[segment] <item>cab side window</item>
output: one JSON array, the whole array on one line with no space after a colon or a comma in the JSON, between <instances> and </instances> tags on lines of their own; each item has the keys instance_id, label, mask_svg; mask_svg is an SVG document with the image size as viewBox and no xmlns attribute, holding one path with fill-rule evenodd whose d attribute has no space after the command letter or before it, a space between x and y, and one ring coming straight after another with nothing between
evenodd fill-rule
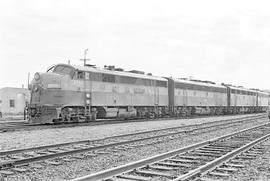
<instances>
[{"instance_id":1,"label":"cab side window","mask_svg":"<svg viewBox=\"0 0 270 181\"><path fill-rule=\"evenodd\" d=\"M83 79L84 77L84 73L82 71L78 71L77 76L78 79Z\"/></svg>"},{"instance_id":2,"label":"cab side window","mask_svg":"<svg viewBox=\"0 0 270 181\"><path fill-rule=\"evenodd\" d=\"M75 74L74 78L75 76L75 79L84 79L84 72L82 71L76 71Z\"/></svg>"},{"instance_id":3,"label":"cab side window","mask_svg":"<svg viewBox=\"0 0 270 181\"><path fill-rule=\"evenodd\" d=\"M50 67L47 71L47 72L52 73L55 67L56 66L54 66Z\"/></svg>"}]
</instances>

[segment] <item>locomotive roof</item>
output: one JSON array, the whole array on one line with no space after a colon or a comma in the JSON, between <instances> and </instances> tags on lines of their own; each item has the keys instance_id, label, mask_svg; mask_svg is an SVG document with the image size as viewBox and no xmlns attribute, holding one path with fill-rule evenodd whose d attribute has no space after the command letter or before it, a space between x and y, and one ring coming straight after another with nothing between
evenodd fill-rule
<instances>
[{"instance_id":1,"label":"locomotive roof","mask_svg":"<svg viewBox=\"0 0 270 181\"><path fill-rule=\"evenodd\" d=\"M98 68L94 68L92 67L72 65L72 67L74 67L76 69L84 71L96 72L97 73L102 73L116 75L132 77L140 78L145 79L150 79L154 80L167 81L167 79L160 77L149 75L139 74L123 71L110 70ZM65 65L67 64L63 64L61 65ZM60 65L59 63L58 65Z\"/></svg>"},{"instance_id":2,"label":"locomotive roof","mask_svg":"<svg viewBox=\"0 0 270 181\"><path fill-rule=\"evenodd\" d=\"M258 90L257 91L258 93L266 95L269 95L269 93L264 91Z\"/></svg>"},{"instance_id":3,"label":"locomotive roof","mask_svg":"<svg viewBox=\"0 0 270 181\"><path fill-rule=\"evenodd\" d=\"M236 90L247 91L255 93L259 92L258 91L250 89L249 89L242 87L237 87L229 85L226 85L232 89Z\"/></svg>"},{"instance_id":4,"label":"locomotive roof","mask_svg":"<svg viewBox=\"0 0 270 181\"><path fill-rule=\"evenodd\" d=\"M198 85L211 87L222 88L226 89L227 88L223 86L218 84L213 84L209 83L199 82L188 80L186 80L173 78L171 79L174 80L176 82L189 84Z\"/></svg>"}]
</instances>

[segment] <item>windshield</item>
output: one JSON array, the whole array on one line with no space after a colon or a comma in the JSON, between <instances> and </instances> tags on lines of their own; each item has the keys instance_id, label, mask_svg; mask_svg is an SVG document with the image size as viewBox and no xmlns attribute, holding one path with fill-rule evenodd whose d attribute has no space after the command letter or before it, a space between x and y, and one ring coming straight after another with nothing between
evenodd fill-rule
<instances>
[{"instance_id":1,"label":"windshield","mask_svg":"<svg viewBox=\"0 0 270 181\"><path fill-rule=\"evenodd\" d=\"M72 76L73 72L74 72L74 68L69 66L63 65L59 65L55 66L55 67L53 71L55 73L61 74L64 75L68 75Z\"/></svg>"},{"instance_id":2,"label":"windshield","mask_svg":"<svg viewBox=\"0 0 270 181\"><path fill-rule=\"evenodd\" d=\"M55 66L53 65L54 66L50 66L47 70L46 72L53 72L53 70Z\"/></svg>"}]
</instances>

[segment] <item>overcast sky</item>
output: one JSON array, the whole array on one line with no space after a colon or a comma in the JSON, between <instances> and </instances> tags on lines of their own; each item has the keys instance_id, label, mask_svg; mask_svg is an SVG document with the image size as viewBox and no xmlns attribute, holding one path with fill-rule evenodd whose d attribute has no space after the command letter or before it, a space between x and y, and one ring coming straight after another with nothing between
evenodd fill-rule
<instances>
[{"instance_id":1,"label":"overcast sky","mask_svg":"<svg viewBox=\"0 0 270 181\"><path fill-rule=\"evenodd\" d=\"M174 1L164 0L135 0L131 1L125 0L48 0L1 0L0 5L0 88L8 86L19 87L23 84L27 85L27 73L30 72L31 76L36 72L44 72L51 64L66 63L71 59L71 64L83 64L78 60L83 57L83 51L88 47L88 58L92 58L89 63L102 67L106 65L113 65L129 70L134 69L152 73L159 76L188 77L205 80L228 83L244 86L250 88L270 89L270 13L268 1L226 0L178 0Z\"/></svg>"}]
</instances>

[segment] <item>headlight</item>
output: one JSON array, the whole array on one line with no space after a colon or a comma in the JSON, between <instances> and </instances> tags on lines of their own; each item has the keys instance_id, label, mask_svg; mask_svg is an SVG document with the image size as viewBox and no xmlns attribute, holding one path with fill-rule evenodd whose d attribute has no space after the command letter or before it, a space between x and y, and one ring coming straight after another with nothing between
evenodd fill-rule
<instances>
[{"instance_id":1,"label":"headlight","mask_svg":"<svg viewBox=\"0 0 270 181\"><path fill-rule=\"evenodd\" d=\"M38 91L38 87L36 86L34 89L35 93L36 92Z\"/></svg>"},{"instance_id":2,"label":"headlight","mask_svg":"<svg viewBox=\"0 0 270 181\"><path fill-rule=\"evenodd\" d=\"M39 73L35 73L34 78L37 82L40 78L40 74Z\"/></svg>"}]
</instances>

